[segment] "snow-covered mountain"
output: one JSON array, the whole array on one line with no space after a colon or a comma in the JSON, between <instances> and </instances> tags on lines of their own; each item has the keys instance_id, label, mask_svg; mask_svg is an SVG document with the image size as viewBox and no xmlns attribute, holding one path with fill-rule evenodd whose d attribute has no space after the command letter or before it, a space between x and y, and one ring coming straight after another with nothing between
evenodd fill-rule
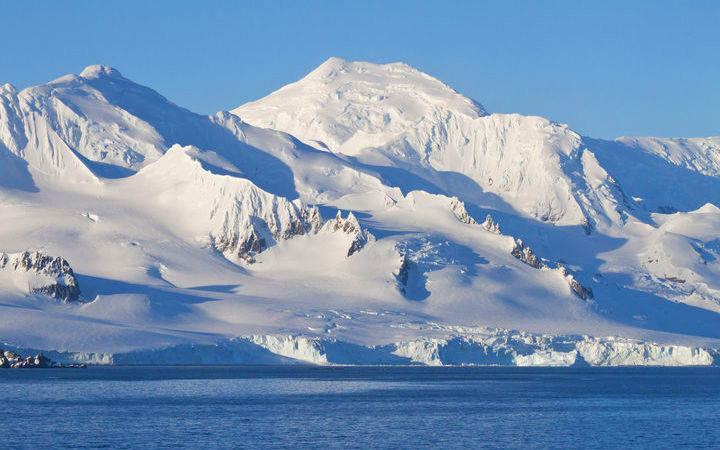
<instances>
[{"instance_id":1,"label":"snow-covered mountain","mask_svg":"<svg viewBox=\"0 0 720 450\"><path fill-rule=\"evenodd\" d=\"M568 127L543 118L510 114L490 114L478 103L464 97L439 81L404 64L380 65L332 58L301 80L284 87L262 99L238 107L232 112L252 125L285 131L318 148L345 155L362 164L379 166L376 170L403 168L428 181L423 187L458 196L474 203L561 225L581 225L589 232L593 227L624 224L625 215L637 207L653 211L703 206L691 200L702 187L702 175L716 178L720 167L720 138L695 139L622 138L612 143L582 137ZM664 182L679 177L684 170L691 172L682 178L691 186L681 186L679 192L667 193ZM645 187L639 185L635 165L659 175ZM714 188L707 201L718 201L717 180L705 182ZM388 176L385 181L402 188L408 182ZM638 199L622 190L625 185L643 196Z\"/></svg>"},{"instance_id":2,"label":"snow-covered mountain","mask_svg":"<svg viewBox=\"0 0 720 450\"><path fill-rule=\"evenodd\" d=\"M381 65L344 61L334 57L301 80L285 87L260 100L239 107L232 112L253 125L285 131L316 147L347 155L357 162L371 166L402 168L431 183L438 192L456 194L469 201L497 206L563 225L585 224L593 188L582 184L586 177L572 177L574 171L583 174L594 170L597 177L607 176L593 164L592 155L583 157L582 138L568 128L539 117L494 114L489 116L482 106L464 97L439 81L404 64ZM391 184L403 185L406 180L389 180Z\"/></svg>"},{"instance_id":3,"label":"snow-covered mountain","mask_svg":"<svg viewBox=\"0 0 720 450\"><path fill-rule=\"evenodd\" d=\"M622 138L612 141L587 138L545 118L493 113L435 79L404 64L379 65L331 58L303 79L233 111L204 116L190 112L106 66L90 66L80 73L20 91L9 85L0 86L0 337L3 347L50 350L52 358L100 362L231 362L559 364L720 364L720 245L720 138L694 139Z\"/></svg>"}]
</instances>

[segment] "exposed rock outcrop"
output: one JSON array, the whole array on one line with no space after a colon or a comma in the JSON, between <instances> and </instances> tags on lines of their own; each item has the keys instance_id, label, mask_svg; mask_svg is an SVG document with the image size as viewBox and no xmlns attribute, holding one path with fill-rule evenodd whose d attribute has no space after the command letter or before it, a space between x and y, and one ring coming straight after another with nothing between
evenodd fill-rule
<instances>
[{"instance_id":1,"label":"exposed rock outcrop","mask_svg":"<svg viewBox=\"0 0 720 450\"><path fill-rule=\"evenodd\" d=\"M536 269L551 268L547 264L543 263L534 253L529 246L524 245L521 239L517 239L511 253L514 257ZM580 298L584 300L592 299L594 295L592 289L586 287L579 283L571 273L562 265L558 264L556 268L566 280L574 293Z\"/></svg>"},{"instance_id":2,"label":"exposed rock outcrop","mask_svg":"<svg viewBox=\"0 0 720 450\"><path fill-rule=\"evenodd\" d=\"M368 231L363 229L352 212L349 212L347 217L344 220L339 210L335 218L330 220L323 226L323 230L334 232L340 232L354 237L353 238L348 248L347 257L351 256L359 251L366 246L369 242L374 241L374 236Z\"/></svg>"},{"instance_id":3,"label":"exposed rock outcrop","mask_svg":"<svg viewBox=\"0 0 720 450\"><path fill-rule=\"evenodd\" d=\"M515 245L511 251L512 255L519 260L537 269L548 267L538 259L529 246L524 245L521 239L516 239Z\"/></svg>"},{"instance_id":4,"label":"exposed rock outcrop","mask_svg":"<svg viewBox=\"0 0 720 450\"><path fill-rule=\"evenodd\" d=\"M28 294L43 294L67 303L81 300L81 293L78 282L68 262L63 257L53 257L37 251L26 251L12 254L0 253L0 270L8 270L13 271L15 276L22 277L28 286Z\"/></svg>"},{"instance_id":5,"label":"exposed rock outcrop","mask_svg":"<svg viewBox=\"0 0 720 450\"><path fill-rule=\"evenodd\" d=\"M495 234L502 234L499 224L495 222L490 214L487 214L485 221L481 224L478 223L468 212L465 206L464 202L460 201L457 197L453 197L450 203L450 207L457 219L466 224L482 226L484 229Z\"/></svg>"},{"instance_id":6,"label":"exposed rock outcrop","mask_svg":"<svg viewBox=\"0 0 720 450\"><path fill-rule=\"evenodd\" d=\"M587 288L578 282L573 275L569 273L567 269L563 265L558 265L557 269L563 276L568 282L573 292L579 297L584 300L591 299L595 296L594 295L592 289Z\"/></svg>"},{"instance_id":7,"label":"exposed rock outcrop","mask_svg":"<svg viewBox=\"0 0 720 450\"><path fill-rule=\"evenodd\" d=\"M256 255L280 241L318 230L323 222L317 207L308 206L299 199L293 199L266 191L249 179L232 172L236 169L227 159L212 151L190 146L182 147L175 144L158 160L142 169L133 178L136 183L141 183L145 191L154 192L155 201L161 208L173 203L173 212L203 219L202 224L196 231L198 235L207 233L212 246L234 262L238 259L254 263ZM176 203L176 198L183 198L182 202ZM174 193L171 197L166 196L168 192Z\"/></svg>"},{"instance_id":8,"label":"exposed rock outcrop","mask_svg":"<svg viewBox=\"0 0 720 450\"><path fill-rule=\"evenodd\" d=\"M211 217L211 223L215 224L210 235L216 249L225 255L237 257L251 263L255 261L255 255L265 250L279 240L284 240L311 232L317 232L323 222L317 207L308 207L299 201L291 201L264 193L253 187L248 193L238 193L226 202L219 202Z\"/></svg>"},{"instance_id":9,"label":"exposed rock outcrop","mask_svg":"<svg viewBox=\"0 0 720 450\"><path fill-rule=\"evenodd\" d=\"M85 364L60 365L46 357L41 353L34 356L29 356L25 357L13 351L0 349L0 368L86 368Z\"/></svg>"},{"instance_id":10,"label":"exposed rock outcrop","mask_svg":"<svg viewBox=\"0 0 720 450\"><path fill-rule=\"evenodd\" d=\"M456 196L451 199L450 207L455 215L461 222L474 225L479 223L467 212L464 202L460 201Z\"/></svg>"},{"instance_id":11,"label":"exposed rock outcrop","mask_svg":"<svg viewBox=\"0 0 720 450\"><path fill-rule=\"evenodd\" d=\"M495 222L490 214L487 214L485 221L481 224L482 227L486 229L486 230L495 234L502 234L501 228L497 222Z\"/></svg>"},{"instance_id":12,"label":"exposed rock outcrop","mask_svg":"<svg viewBox=\"0 0 720 450\"><path fill-rule=\"evenodd\" d=\"M222 253L233 255L250 263L255 262L255 255L265 250L277 241L289 239L294 236L303 235L309 232L316 232L318 224L322 220L316 208L307 208L303 206L298 206L291 202L286 202L286 208L282 211L286 216L278 221L277 216L262 218L257 216L244 214L240 211L238 205L234 205L226 213L222 225L215 230L211 235L215 248Z\"/></svg>"},{"instance_id":13,"label":"exposed rock outcrop","mask_svg":"<svg viewBox=\"0 0 720 450\"><path fill-rule=\"evenodd\" d=\"M311 208L302 208L302 218L305 224L309 227L309 231L316 233L322 228L324 222L322 217L317 206L312 206Z\"/></svg>"},{"instance_id":14,"label":"exposed rock outcrop","mask_svg":"<svg viewBox=\"0 0 720 450\"><path fill-rule=\"evenodd\" d=\"M407 293L407 287L409 276L410 262L406 255L402 253L400 260L400 265L396 274L395 275L399 285L398 287L400 291L403 295Z\"/></svg>"}]
</instances>

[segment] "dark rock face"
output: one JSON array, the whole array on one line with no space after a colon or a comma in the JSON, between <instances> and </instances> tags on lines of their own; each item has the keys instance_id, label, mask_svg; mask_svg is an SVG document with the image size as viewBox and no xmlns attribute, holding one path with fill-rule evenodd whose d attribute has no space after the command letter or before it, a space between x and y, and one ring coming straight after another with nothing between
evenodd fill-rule
<instances>
[{"instance_id":1,"label":"dark rock face","mask_svg":"<svg viewBox=\"0 0 720 450\"><path fill-rule=\"evenodd\" d=\"M450 207L454 214L460 222L471 225L481 225L485 230L497 234L502 234L499 224L495 222L490 214L487 214L485 221L481 224L478 223L468 212L464 203L455 197L451 199Z\"/></svg>"},{"instance_id":2,"label":"dark rock face","mask_svg":"<svg viewBox=\"0 0 720 450\"><path fill-rule=\"evenodd\" d=\"M361 231L360 226L355 217L352 213L349 213L347 218L343 219L340 211L338 211L336 216L334 220L330 222L330 230L334 232L338 232L339 231L348 234L357 233Z\"/></svg>"},{"instance_id":3,"label":"dark rock face","mask_svg":"<svg viewBox=\"0 0 720 450\"><path fill-rule=\"evenodd\" d=\"M60 365L46 357L42 354L38 354L34 356L23 357L19 354L10 350L4 350L0 349L0 368L85 368L85 364Z\"/></svg>"},{"instance_id":4,"label":"dark rock face","mask_svg":"<svg viewBox=\"0 0 720 450\"><path fill-rule=\"evenodd\" d=\"M333 232L339 232L350 235L353 235L354 237L349 247L347 255L349 257L363 249L368 242L374 238L370 233L362 229L362 228L352 212L348 213L347 218L343 219L340 211L339 210L335 218L328 221L323 228L324 229Z\"/></svg>"},{"instance_id":5,"label":"dark rock face","mask_svg":"<svg viewBox=\"0 0 720 450\"><path fill-rule=\"evenodd\" d=\"M48 256L40 252L25 251L17 254L0 254L0 269L7 269L19 272L29 272L54 279L50 284L32 288L30 293L37 293L49 296L67 303L81 300L81 293L78 282L70 265L64 258Z\"/></svg>"},{"instance_id":6,"label":"dark rock face","mask_svg":"<svg viewBox=\"0 0 720 450\"><path fill-rule=\"evenodd\" d=\"M317 206L312 206L311 208L307 208L303 209L302 214L302 218L305 226L309 232L317 233L321 228L323 224L323 219Z\"/></svg>"},{"instance_id":7,"label":"dark rock face","mask_svg":"<svg viewBox=\"0 0 720 450\"><path fill-rule=\"evenodd\" d=\"M349 213L347 218L342 218L340 210L335 218L325 222L322 217L317 206L299 208L295 215L281 225L280 220L268 221L256 216L251 216L243 219L239 226L230 228L211 236L214 248L227 255L232 255L241 259L248 263L254 263L256 255L266 250L280 240L290 239L295 236L300 236L311 233L317 233L321 230L344 233L353 236L346 256L351 256L361 250L373 238L371 234L363 229L353 214Z\"/></svg>"},{"instance_id":8,"label":"dark rock face","mask_svg":"<svg viewBox=\"0 0 720 450\"><path fill-rule=\"evenodd\" d=\"M545 268L547 266L542 263L532 251L530 247L523 244L522 240L517 239L515 245L511 251L512 255L519 260L537 269Z\"/></svg>"},{"instance_id":9,"label":"dark rock face","mask_svg":"<svg viewBox=\"0 0 720 450\"><path fill-rule=\"evenodd\" d=\"M348 250L347 256L349 257L358 252L363 248L366 242L366 241L359 233L352 242Z\"/></svg>"},{"instance_id":10,"label":"dark rock face","mask_svg":"<svg viewBox=\"0 0 720 450\"><path fill-rule=\"evenodd\" d=\"M255 263L255 256L273 245L277 241L290 239L295 236L300 236L311 232L315 233L321 228L323 221L317 206L298 208L292 211L291 217L283 222L276 219L268 221L257 216L250 216L243 218L237 226L229 226L211 236L213 240L213 246L222 253L231 254L249 263Z\"/></svg>"},{"instance_id":11,"label":"dark rock face","mask_svg":"<svg viewBox=\"0 0 720 450\"><path fill-rule=\"evenodd\" d=\"M402 254L400 261L400 266L396 275L399 285L399 289L402 294L406 294L407 285L409 277L410 264L409 260L405 254Z\"/></svg>"},{"instance_id":12,"label":"dark rock face","mask_svg":"<svg viewBox=\"0 0 720 450\"><path fill-rule=\"evenodd\" d=\"M514 257L536 269L543 269L550 268L548 265L540 261L532 251L529 246L525 246L521 240L517 239L515 245L511 251L511 253ZM571 273L562 265L558 264L556 268L566 280L574 294L583 300L593 299L594 295L592 289L586 287L579 283Z\"/></svg>"},{"instance_id":13,"label":"dark rock face","mask_svg":"<svg viewBox=\"0 0 720 450\"><path fill-rule=\"evenodd\" d=\"M559 264L558 269L568 282L573 292L580 298L584 300L592 299L594 296L592 289L587 288L578 282L573 275L569 273L567 269L563 266Z\"/></svg>"},{"instance_id":14,"label":"dark rock face","mask_svg":"<svg viewBox=\"0 0 720 450\"><path fill-rule=\"evenodd\" d=\"M670 281L676 283L684 284L686 281L687 280L676 277L672 276L668 276L664 278L668 281Z\"/></svg>"},{"instance_id":15,"label":"dark rock face","mask_svg":"<svg viewBox=\"0 0 720 450\"><path fill-rule=\"evenodd\" d=\"M254 227L249 234L247 239L240 243L237 248L239 255L248 255L253 253L259 253L263 251L267 246L266 239L262 238Z\"/></svg>"},{"instance_id":16,"label":"dark rock face","mask_svg":"<svg viewBox=\"0 0 720 450\"><path fill-rule=\"evenodd\" d=\"M249 263L255 263L254 255L263 251L268 247L267 240L261 234L255 224L249 224L246 229L242 231L242 237L238 234L233 234L229 237L225 236L214 240L214 245L216 249L222 253L229 252L234 252L240 258Z\"/></svg>"}]
</instances>

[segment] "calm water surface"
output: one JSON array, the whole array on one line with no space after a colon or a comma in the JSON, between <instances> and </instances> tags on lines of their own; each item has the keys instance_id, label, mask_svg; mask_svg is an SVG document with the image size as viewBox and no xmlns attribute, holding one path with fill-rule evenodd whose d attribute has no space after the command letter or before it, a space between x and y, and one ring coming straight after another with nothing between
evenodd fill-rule
<instances>
[{"instance_id":1,"label":"calm water surface","mask_svg":"<svg viewBox=\"0 0 720 450\"><path fill-rule=\"evenodd\" d=\"M720 368L618 368L592 369L371 367L359 368L198 366L190 367L112 367L81 370L0 370L0 448L402 448L720 448Z\"/></svg>"}]
</instances>

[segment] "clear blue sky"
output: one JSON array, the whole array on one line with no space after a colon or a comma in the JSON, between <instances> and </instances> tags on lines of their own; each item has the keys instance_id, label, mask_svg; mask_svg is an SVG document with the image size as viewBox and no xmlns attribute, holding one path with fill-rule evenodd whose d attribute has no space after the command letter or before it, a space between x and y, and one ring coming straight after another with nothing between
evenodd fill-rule
<instances>
[{"instance_id":1,"label":"clear blue sky","mask_svg":"<svg viewBox=\"0 0 720 450\"><path fill-rule=\"evenodd\" d=\"M115 66L127 77L156 89L176 103L203 114L231 108L260 97L299 78L331 56L377 62L403 61L436 77L495 112L514 112L546 116L589 136L609 138L624 135L691 136L720 135L720 1L496 1L492 2L470 1L280 1L68 1L5 1L0 7L0 83L9 82L20 88L48 81L66 73L78 73L87 65L99 63Z\"/></svg>"}]
</instances>

